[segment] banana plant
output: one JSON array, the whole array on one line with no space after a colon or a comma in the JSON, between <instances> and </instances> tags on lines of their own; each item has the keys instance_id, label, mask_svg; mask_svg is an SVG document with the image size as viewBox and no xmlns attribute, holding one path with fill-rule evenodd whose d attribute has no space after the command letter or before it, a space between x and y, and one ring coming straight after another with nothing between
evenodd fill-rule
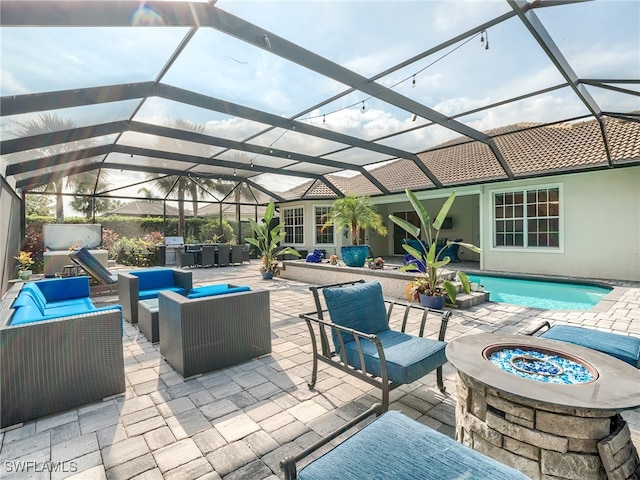
<instances>
[{"instance_id":1,"label":"banana plant","mask_svg":"<svg viewBox=\"0 0 640 480\"><path fill-rule=\"evenodd\" d=\"M420 221L420 227L416 226L405 220L390 214L389 219L422 244L423 249L419 250L407 244L402 245L405 251L414 258L425 265L425 271L414 279L412 283L411 294L412 299L416 298L418 293L430 296L441 296L445 291L453 304L456 300L456 288L450 281L442 279L442 270L450 261L450 257L440 258L444 249L437 250L438 240L441 228L456 197L456 191L452 192L441 208L435 219L431 223L431 217L414 193L407 188L405 192ZM470 293L469 277L463 272L457 271L456 275L460 281L465 292ZM480 254L480 248L472 244L463 242L448 241L446 246L456 244ZM399 268L399 270L406 271L416 270L414 265L406 265ZM425 240L420 239L420 232L424 232Z\"/></svg>"},{"instance_id":2,"label":"banana plant","mask_svg":"<svg viewBox=\"0 0 640 480\"><path fill-rule=\"evenodd\" d=\"M286 236L283 225L279 223L271 228L270 225L274 217L275 209L275 204L272 202L267 206L264 218L259 222L249 218L250 226L255 236L245 238L246 242L256 247L261 257L261 272L266 272L270 271L277 275L279 271L277 256L289 253L300 258L301 254L291 247L284 247L280 248L279 244Z\"/></svg>"}]
</instances>

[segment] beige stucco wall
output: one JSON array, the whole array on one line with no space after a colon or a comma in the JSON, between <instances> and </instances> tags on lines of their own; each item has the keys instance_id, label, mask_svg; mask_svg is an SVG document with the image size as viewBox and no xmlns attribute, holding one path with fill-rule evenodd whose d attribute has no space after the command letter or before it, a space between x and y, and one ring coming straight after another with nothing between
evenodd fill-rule
<instances>
[{"instance_id":1,"label":"beige stucco wall","mask_svg":"<svg viewBox=\"0 0 640 480\"><path fill-rule=\"evenodd\" d=\"M462 260L479 260L482 270L555 275L603 279L640 281L640 166L626 168L580 173L456 188L458 195L450 213L453 220L453 228L442 232L442 237L461 238L482 248L481 256L462 249ZM561 194L562 239L560 249L493 248L492 191L514 189L525 186L547 187L560 186ZM366 236L374 254L389 258L393 253L393 227L387 215L400 211L413 211L404 193L371 198L385 219L389 234L386 238L373 233ZM310 250L318 246L312 244L314 237L313 213L315 205L331 205L332 201L309 201L305 202L292 202L283 206L303 206L305 210L305 245L298 246ZM430 214L435 216L451 190L418 192L419 197ZM340 246L352 244L340 232L336 232L334 245L319 247L325 249L328 254L339 253Z\"/></svg>"},{"instance_id":2,"label":"beige stucco wall","mask_svg":"<svg viewBox=\"0 0 640 480\"><path fill-rule=\"evenodd\" d=\"M640 281L640 166L621 169L591 172L487 185L483 187L482 213L483 269L488 270L573 276L580 277ZM497 189L526 186L544 186L559 185L561 189L562 240L559 250L541 249L523 249L493 248L493 232L491 222L491 191Z\"/></svg>"}]
</instances>

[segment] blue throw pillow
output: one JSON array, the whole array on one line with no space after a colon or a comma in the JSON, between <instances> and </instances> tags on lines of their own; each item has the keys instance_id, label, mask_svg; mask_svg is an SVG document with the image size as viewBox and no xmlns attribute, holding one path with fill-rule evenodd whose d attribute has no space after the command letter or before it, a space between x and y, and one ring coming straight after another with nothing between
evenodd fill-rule
<instances>
[{"instance_id":1,"label":"blue throw pillow","mask_svg":"<svg viewBox=\"0 0 640 480\"><path fill-rule=\"evenodd\" d=\"M365 333L373 334L379 332L389 330L384 299L380 282L375 281L342 287L325 288L323 292L332 322ZM344 343L355 340L352 335L342 333ZM337 335L332 331L335 349L339 352L339 344Z\"/></svg>"},{"instance_id":2,"label":"blue throw pillow","mask_svg":"<svg viewBox=\"0 0 640 480\"><path fill-rule=\"evenodd\" d=\"M313 252L308 254L306 258L306 262L311 263L321 263L323 255L324 254L320 251L316 249L315 248Z\"/></svg>"}]
</instances>

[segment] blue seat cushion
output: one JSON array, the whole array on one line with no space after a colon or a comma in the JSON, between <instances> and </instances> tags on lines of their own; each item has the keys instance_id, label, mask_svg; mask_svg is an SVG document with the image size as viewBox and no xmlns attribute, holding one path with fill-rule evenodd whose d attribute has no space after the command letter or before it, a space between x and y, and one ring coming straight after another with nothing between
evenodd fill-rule
<instances>
[{"instance_id":1,"label":"blue seat cushion","mask_svg":"<svg viewBox=\"0 0 640 480\"><path fill-rule=\"evenodd\" d=\"M144 300L148 299L157 298L159 291L173 291L182 295L186 294L185 293L185 289L180 287L162 287L157 289L139 290L139 300Z\"/></svg>"},{"instance_id":2,"label":"blue seat cushion","mask_svg":"<svg viewBox=\"0 0 640 480\"><path fill-rule=\"evenodd\" d=\"M528 480L527 476L516 470L486 456L396 411L389 411L367 425L335 448L301 469L298 475L298 480L325 480L330 479L353 480L424 480L447 479L500 480Z\"/></svg>"},{"instance_id":3,"label":"blue seat cushion","mask_svg":"<svg viewBox=\"0 0 640 480\"><path fill-rule=\"evenodd\" d=\"M581 327L565 325L555 325L540 335L540 337L555 340L562 341L586 347L610 355L623 361L637 368L640 368L640 338L619 334Z\"/></svg>"},{"instance_id":4,"label":"blue seat cushion","mask_svg":"<svg viewBox=\"0 0 640 480\"><path fill-rule=\"evenodd\" d=\"M363 333L373 334L389 329L382 289L378 281L374 281L342 287L327 288L323 290L325 300L330 316L331 321L336 324L356 330ZM334 345L337 352L340 348L336 331L332 330ZM342 332L343 342L353 341L353 336Z\"/></svg>"},{"instance_id":5,"label":"blue seat cushion","mask_svg":"<svg viewBox=\"0 0 640 480\"><path fill-rule=\"evenodd\" d=\"M247 286L231 286L231 287L227 284L213 284L215 285L210 285L192 288L187 295L187 298L193 299L218 295L241 292L250 291L250 288Z\"/></svg>"},{"instance_id":6,"label":"blue seat cushion","mask_svg":"<svg viewBox=\"0 0 640 480\"><path fill-rule=\"evenodd\" d=\"M382 343L386 360L388 376L391 381L407 384L412 383L448 361L445 352L446 342L419 337L391 330L376 333ZM364 361L367 372L379 377L381 376L380 360L374 343L365 339L360 340L364 356ZM357 346L355 340L344 344L348 363L356 368L361 369Z\"/></svg>"}]
</instances>

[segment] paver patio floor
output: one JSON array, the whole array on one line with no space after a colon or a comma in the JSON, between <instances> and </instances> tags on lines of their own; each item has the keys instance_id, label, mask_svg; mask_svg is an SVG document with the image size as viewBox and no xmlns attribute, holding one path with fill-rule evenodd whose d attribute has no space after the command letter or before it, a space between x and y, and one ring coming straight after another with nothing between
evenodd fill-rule
<instances>
[{"instance_id":1,"label":"paver patio floor","mask_svg":"<svg viewBox=\"0 0 640 480\"><path fill-rule=\"evenodd\" d=\"M306 325L297 314L314 309L308 284L279 278L266 282L259 276L257 261L250 265L193 270L194 285L224 282L271 290L272 354L229 368L184 381L160 356L159 345L152 345L135 327L125 322L124 348L127 388L125 396L91 404L36 420L0 434L0 477L8 479L26 478L49 479L200 479L251 480L282 478L279 461L307 446L379 400L378 390L333 368L321 365L316 388L311 392L307 386L311 370L311 345ZM628 284L605 311L548 311L489 302L464 311L454 311L447 332L447 342L463 335L484 332L522 333L545 320L589 326L640 336L640 284ZM455 371L448 363L444 369L446 391L443 395L436 387L435 373L391 392L391 409L400 410L411 417L453 437L455 428ZM625 413L636 446L640 451L640 408ZM117 296L103 300L117 302Z\"/></svg>"}]
</instances>

